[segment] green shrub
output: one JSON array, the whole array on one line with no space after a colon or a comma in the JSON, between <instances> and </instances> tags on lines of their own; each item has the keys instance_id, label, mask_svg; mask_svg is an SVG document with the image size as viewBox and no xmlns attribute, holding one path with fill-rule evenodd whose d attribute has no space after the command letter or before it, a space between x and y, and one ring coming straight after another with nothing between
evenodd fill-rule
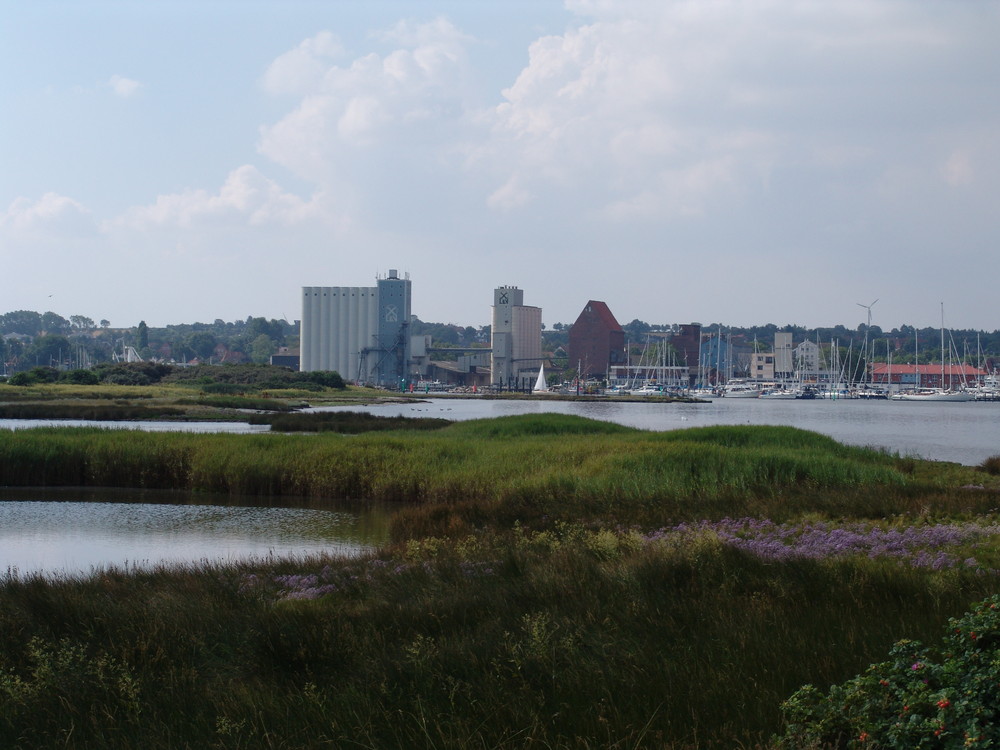
<instances>
[{"instance_id":1,"label":"green shrub","mask_svg":"<svg viewBox=\"0 0 1000 750\"><path fill-rule=\"evenodd\" d=\"M996 475L1000 474L1000 455L995 455L988 458L980 465L980 469L991 475Z\"/></svg>"},{"instance_id":2,"label":"green shrub","mask_svg":"<svg viewBox=\"0 0 1000 750\"><path fill-rule=\"evenodd\" d=\"M901 640L891 649L888 661L870 666L866 672L842 684L833 686L826 695L809 684L799 690L783 706L787 728L777 747L786 749L815 748L939 748L994 747L997 737L996 722L1000 715L1000 595L986 599L961 618L951 620L941 650L930 651L917 641Z\"/></svg>"},{"instance_id":3,"label":"green shrub","mask_svg":"<svg viewBox=\"0 0 1000 750\"><path fill-rule=\"evenodd\" d=\"M59 378L59 373L55 368L44 366L33 367L30 371L16 373L7 380L10 385L21 386L56 382Z\"/></svg>"},{"instance_id":4,"label":"green shrub","mask_svg":"<svg viewBox=\"0 0 1000 750\"><path fill-rule=\"evenodd\" d=\"M96 385L100 382L97 374L91 370L81 369L75 369L60 374L59 381L79 385Z\"/></svg>"}]
</instances>

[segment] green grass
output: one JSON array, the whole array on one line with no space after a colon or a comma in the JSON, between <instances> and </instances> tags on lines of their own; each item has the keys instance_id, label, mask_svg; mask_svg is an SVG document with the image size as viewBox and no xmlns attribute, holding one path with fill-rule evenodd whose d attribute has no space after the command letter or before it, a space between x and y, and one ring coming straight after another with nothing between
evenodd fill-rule
<instances>
[{"instance_id":1,"label":"green grass","mask_svg":"<svg viewBox=\"0 0 1000 750\"><path fill-rule=\"evenodd\" d=\"M433 431L402 430L354 435L210 435L45 429L0 432L0 484L171 488L285 499L353 498L400 501L389 546L362 560L313 559L139 572L107 571L85 579L59 582L9 577L0 584L0 747L561 748L766 748L781 729L780 703L805 683L828 687L864 670L901 637L935 641L947 620L1000 588L997 574L960 566L939 570L860 555L826 559L767 560L725 544L710 530L660 538L645 533L683 521L749 516L787 522L870 520L882 526L931 525L943 519L994 520L998 480L984 469L927 463L851 447L793 428L707 428L657 434L558 414L458 423ZM957 550L993 568L1000 559L1000 545L992 538Z\"/></svg>"},{"instance_id":2,"label":"green grass","mask_svg":"<svg viewBox=\"0 0 1000 750\"><path fill-rule=\"evenodd\" d=\"M733 748L765 744L780 725L779 703L803 683L826 685L842 680L879 658L900 635L932 639L947 618L998 587L994 578L969 573L920 571L876 561L765 563L702 538L680 545L612 545L585 530L565 530L565 535L526 535L515 545L483 539L426 543L365 560L300 562L253 568L234 566L187 571L100 575L81 582L7 581L0 589L0 742L6 747L245 747L506 748ZM338 587L315 600L289 600L285 576L320 572Z\"/></svg>"}]
</instances>

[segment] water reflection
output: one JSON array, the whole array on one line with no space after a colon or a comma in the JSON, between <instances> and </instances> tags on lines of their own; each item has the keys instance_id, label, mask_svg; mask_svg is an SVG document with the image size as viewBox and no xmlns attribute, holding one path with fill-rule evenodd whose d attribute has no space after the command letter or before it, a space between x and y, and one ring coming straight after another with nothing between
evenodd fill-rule
<instances>
[{"instance_id":1,"label":"water reflection","mask_svg":"<svg viewBox=\"0 0 1000 750\"><path fill-rule=\"evenodd\" d=\"M205 504L204 497L186 496L181 493L93 491L76 490L70 501L68 491L4 490L0 492L0 569L21 575L38 572L63 576L86 575L101 567L150 568L162 564L196 564L204 562L228 562L257 558L305 556L322 552L353 556L382 544L387 539L388 513L377 508L332 510L324 508L257 507Z\"/></svg>"}]
</instances>

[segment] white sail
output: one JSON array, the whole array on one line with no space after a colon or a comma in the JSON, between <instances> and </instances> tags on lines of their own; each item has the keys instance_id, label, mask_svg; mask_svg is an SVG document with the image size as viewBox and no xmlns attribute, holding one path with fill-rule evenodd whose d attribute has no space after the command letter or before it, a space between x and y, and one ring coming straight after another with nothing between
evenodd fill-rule
<instances>
[{"instance_id":1,"label":"white sail","mask_svg":"<svg viewBox=\"0 0 1000 750\"><path fill-rule=\"evenodd\" d=\"M544 375L544 365L540 364L539 374L533 389L533 393L546 392L549 390Z\"/></svg>"}]
</instances>

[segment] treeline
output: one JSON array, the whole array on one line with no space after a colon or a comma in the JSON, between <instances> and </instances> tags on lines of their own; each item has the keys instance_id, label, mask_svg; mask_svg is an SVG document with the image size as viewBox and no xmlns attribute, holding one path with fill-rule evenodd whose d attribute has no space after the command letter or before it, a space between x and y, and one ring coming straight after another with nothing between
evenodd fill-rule
<instances>
[{"instance_id":1,"label":"treeline","mask_svg":"<svg viewBox=\"0 0 1000 750\"><path fill-rule=\"evenodd\" d=\"M43 313L22 310L0 314L0 370L10 374L40 366L62 369L88 369L102 363L129 359L130 349L143 360L186 363L266 363L281 347L298 348L299 325L283 320L249 317L243 321L179 324L158 328L149 327L142 321L132 328L112 328L105 318L96 323L90 317L73 315L67 319L51 311ZM865 346L873 359L883 359L890 354L896 363L941 362L940 329L929 327L919 329L905 325L886 331L875 325L850 329L842 325L810 329L796 325L731 326L715 322L702 325L703 335L721 335L743 343L756 341L761 351L771 347L776 332L792 332L795 345L809 339L823 347L837 346L843 351L861 352ZM414 316L409 327L411 335L430 335L432 347L455 348L490 347L491 327L425 322ZM1000 356L1000 330L955 329L947 332L945 346L967 362ZM640 347L650 334L668 336L679 332L679 324L653 324L636 319L622 326L630 343ZM572 324L556 323L542 330L544 351L564 356Z\"/></svg>"},{"instance_id":2,"label":"treeline","mask_svg":"<svg viewBox=\"0 0 1000 750\"><path fill-rule=\"evenodd\" d=\"M89 369L102 363L137 359L184 363L267 363L280 347L298 347L298 326L283 320L248 317L245 321L183 324L154 328L141 321L132 328L112 328L106 319L97 324L88 317L74 315L67 319L53 312L40 313L22 310L0 314L0 370L10 374L38 367L52 367L58 369Z\"/></svg>"}]
</instances>

